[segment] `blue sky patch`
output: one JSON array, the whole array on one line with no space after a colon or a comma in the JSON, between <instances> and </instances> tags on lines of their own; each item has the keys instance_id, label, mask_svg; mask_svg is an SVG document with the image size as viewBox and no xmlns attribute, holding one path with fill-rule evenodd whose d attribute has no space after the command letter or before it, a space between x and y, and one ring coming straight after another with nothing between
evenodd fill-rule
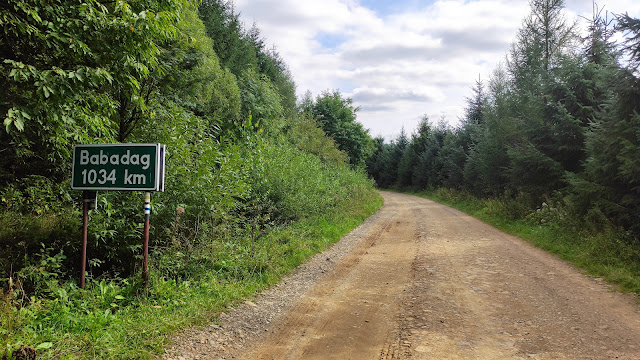
<instances>
[{"instance_id":1,"label":"blue sky patch","mask_svg":"<svg viewBox=\"0 0 640 360\"><path fill-rule=\"evenodd\" d=\"M334 49L338 47L346 41L346 37L341 34L324 33L320 33L315 36L315 40L319 42L324 48L329 49Z\"/></svg>"},{"instance_id":2,"label":"blue sky patch","mask_svg":"<svg viewBox=\"0 0 640 360\"><path fill-rule=\"evenodd\" d=\"M359 3L363 6L375 12L381 17L409 10L409 9L424 8L433 3L436 0L366 0L360 0Z\"/></svg>"}]
</instances>

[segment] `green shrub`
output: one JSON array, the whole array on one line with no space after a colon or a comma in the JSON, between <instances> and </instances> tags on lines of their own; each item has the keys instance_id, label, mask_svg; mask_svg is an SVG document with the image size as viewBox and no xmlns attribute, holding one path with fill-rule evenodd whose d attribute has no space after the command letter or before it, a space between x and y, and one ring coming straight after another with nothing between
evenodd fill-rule
<instances>
[{"instance_id":1,"label":"green shrub","mask_svg":"<svg viewBox=\"0 0 640 360\"><path fill-rule=\"evenodd\" d=\"M7 277L10 272L16 272L25 266L38 263L37 257L40 253L43 246L47 249L55 249L55 253L62 251L67 258L61 262L64 269L72 269L72 263L69 257L77 247L80 237L81 213L77 207L78 203L72 200L72 193L68 187L68 183L58 184L49 179L39 176L30 176L14 183L0 190L0 198L2 202L0 209L0 277Z\"/></svg>"}]
</instances>

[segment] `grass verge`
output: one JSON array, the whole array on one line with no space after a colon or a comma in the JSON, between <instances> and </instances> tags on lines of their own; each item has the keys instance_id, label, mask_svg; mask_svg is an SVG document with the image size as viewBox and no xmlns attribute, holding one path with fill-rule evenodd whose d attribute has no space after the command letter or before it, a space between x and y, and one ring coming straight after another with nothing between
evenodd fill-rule
<instances>
[{"instance_id":1,"label":"grass verge","mask_svg":"<svg viewBox=\"0 0 640 360\"><path fill-rule=\"evenodd\" d=\"M144 296L138 294L140 287L138 278L115 280L90 279L86 290L80 290L72 283L52 283L48 299L31 299L28 307L14 307L16 292L0 292L0 353L10 354L19 346L28 346L38 350L38 358L123 359L148 359L162 353L172 335L187 327L201 325L215 321L221 312L277 282L310 257L334 243L379 209L383 202L379 194L371 190L362 193L361 197L346 202L331 214L303 220L285 227L276 228L258 239L251 240L250 249L253 258L249 266L237 271L246 259L238 257L220 260L196 280L167 278L152 270L150 292Z\"/></svg>"},{"instance_id":2,"label":"grass verge","mask_svg":"<svg viewBox=\"0 0 640 360\"><path fill-rule=\"evenodd\" d=\"M627 232L611 226L594 226L585 219L579 218L560 208L543 203L540 208L523 215L522 209L512 209L519 207L515 200L480 199L471 195L443 189L433 191L424 191L411 194L430 199L457 209L481 220L505 232L519 237L538 247L543 249L584 270L591 276L600 277L612 284L617 285L621 291L640 294L640 243ZM521 214L514 217L514 213Z\"/></svg>"}]
</instances>

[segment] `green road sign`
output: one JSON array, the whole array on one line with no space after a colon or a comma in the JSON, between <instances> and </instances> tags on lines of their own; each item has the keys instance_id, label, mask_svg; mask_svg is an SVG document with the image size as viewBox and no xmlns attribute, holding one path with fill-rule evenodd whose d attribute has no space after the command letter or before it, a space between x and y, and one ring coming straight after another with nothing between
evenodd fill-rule
<instances>
[{"instance_id":1,"label":"green road sign","mask_svg":"<svg viewBox=\"0 0 640 360\"><path fill-rule=\"evenodd\" d=\"M165 145L157 144L92 144L88 145L75 145L73 154L72 189L81 190L121 190L164 191L164 171Z\"/></svg>"}]
</instances>

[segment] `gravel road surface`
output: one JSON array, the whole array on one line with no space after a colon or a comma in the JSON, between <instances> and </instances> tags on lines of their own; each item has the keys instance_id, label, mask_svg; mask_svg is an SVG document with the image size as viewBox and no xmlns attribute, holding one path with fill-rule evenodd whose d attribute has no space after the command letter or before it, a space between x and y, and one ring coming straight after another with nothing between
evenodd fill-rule
<instances>
[{"instance_id":1,"label":"gravel road surface","mask_svg":"<svg viewBox=\"0 0 640 360\"><path fill-rule=\"evenodd\" d=\"M515 237L503 233L460 212L431 201L407 195L384 192L385 204L379 212L327 251L316 256L275 287L221 316L219 324L188 331L175 339L175 346L166 352L166 359L640 359L640 304L636 296L617 293L603 281L583 275L579 270Z\"/></svg>"}]
</instances>

